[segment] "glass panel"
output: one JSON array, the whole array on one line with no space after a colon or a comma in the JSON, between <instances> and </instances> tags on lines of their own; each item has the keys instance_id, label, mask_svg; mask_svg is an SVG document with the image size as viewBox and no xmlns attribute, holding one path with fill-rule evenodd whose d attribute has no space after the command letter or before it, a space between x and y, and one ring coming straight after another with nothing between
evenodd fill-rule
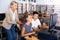
<instances>
[{"instance_id":1,"label":"glass panel","mask_svg":"<svg viewBox=\"0 0 60 40\"><path fill-rule=\"evenodd\" d=\"M36 3L36 0L33 1Z\"/></svg>"},{"instance_id":2,"label":"glass panel","mask_svg":"<svg viewBox=\"0 0 60 40\"><path fill-rule=\"evenodd\" d=\"M33 2L33 0L30 1Z\"/></svg>"},{"instance_id":3,"label":"glass panel","mask_svg":"<svg viewBox=\"0 0 60 40\"><path fill-rule=\"evenodd\" d=\"M30 2L32 0L27 0Z\"/></svg>"},{"instance_id":4,"label":"glass panel","mask_svg":"<svg viewBox=\"0 0 60 40\"><path fill-rule=\"evenodd\" d=\"M22 0L25 1L27 0Z\"/></svg>"}]
</instances>

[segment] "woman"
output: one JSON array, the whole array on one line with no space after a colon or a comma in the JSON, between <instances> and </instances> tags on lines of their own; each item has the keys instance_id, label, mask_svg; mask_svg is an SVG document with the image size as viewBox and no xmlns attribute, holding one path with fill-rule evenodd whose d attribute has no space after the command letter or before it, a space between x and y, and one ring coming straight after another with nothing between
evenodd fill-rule
<instances>
[{"instance_id":1,"label":"woman","mask_svg":"<svg viewBox=\"0 0 60 40\"><path fill-rule=\"evenodd\" d=\"M6 16L3 22L3 26L2 24L3 28L3 29L6 34L7 40L16 40L17 39L14 26L16 25L14 24L20 24L21 23L18 18L17 9L17 3L18 2L12 1L10 5L10 9L6 11L5 16Z\"/></svg>"}]
</instances>

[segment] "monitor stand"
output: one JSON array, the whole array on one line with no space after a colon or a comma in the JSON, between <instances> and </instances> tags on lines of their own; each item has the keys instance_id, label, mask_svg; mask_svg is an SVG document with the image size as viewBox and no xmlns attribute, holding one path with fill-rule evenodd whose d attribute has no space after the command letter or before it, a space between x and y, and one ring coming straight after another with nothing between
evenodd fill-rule
<instances>
[{"instance_id":1,"label":"monitor stand","mask_svg":"<svg viewBox=\"0 0 60 40\"><path fill-rule=\"evenodd\" d=\"M53 29L51 29L49 30L47 31L53 34L57 33L57 31Z\"/></svg>"}]
</instances>

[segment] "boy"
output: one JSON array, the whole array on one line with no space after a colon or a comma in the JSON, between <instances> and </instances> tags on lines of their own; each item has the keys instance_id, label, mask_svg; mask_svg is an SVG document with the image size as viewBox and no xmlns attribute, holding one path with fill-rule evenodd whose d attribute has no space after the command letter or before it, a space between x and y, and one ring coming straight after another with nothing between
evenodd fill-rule
<instances>
[{"instance_id":1,"label":"boy","mask_svg":"<svg viewBox=\"0 0 60 40\"><path fill-rule=\"evenodd\" d=\"M34 11L33 14L33 18L31 24L32 22L32 29L37 32L38 30L38 25L40 29L41 24L39 19L38 18L38 12Z\"/></svg>"}]
</instances>

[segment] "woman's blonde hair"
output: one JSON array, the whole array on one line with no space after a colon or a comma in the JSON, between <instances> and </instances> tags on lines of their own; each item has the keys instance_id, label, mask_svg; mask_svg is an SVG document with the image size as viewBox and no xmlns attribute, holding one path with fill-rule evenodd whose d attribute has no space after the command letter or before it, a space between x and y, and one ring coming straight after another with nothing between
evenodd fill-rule
<instances>
[{"instance_id":1,"label":"woman's blonde hair","mask_svg":"<svg viewBox=\"0 0 60 40\"><path fill-rule=\"evenodd\" d=\"M14 3L18 4L16 1L12 1L10 4L10 8Z\"/></svg>"}]
</instances>

